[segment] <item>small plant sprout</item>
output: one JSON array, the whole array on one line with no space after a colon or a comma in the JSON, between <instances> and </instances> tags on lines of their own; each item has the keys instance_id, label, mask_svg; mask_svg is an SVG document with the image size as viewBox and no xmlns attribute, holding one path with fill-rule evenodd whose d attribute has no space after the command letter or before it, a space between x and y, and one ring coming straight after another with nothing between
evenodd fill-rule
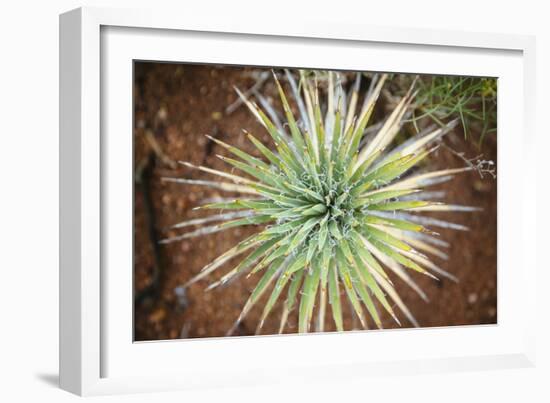
<instances>
[{"instance_id":1,"label":"small plant sprout","mask_svg":"<svg viewBox=\"0 0 550 403\"><path fill-rule=\"evenodd\" d=\"M345 92L340 74L327 72L326 103L320 101L320 90L315 77L300 71L298 83L290 71L285 71L296 108L296 117L278 79L274 74L283 110L281 116L260 94L256 94L261 108L237 90L243 102L271 136L275 147L269 148L247 131L246 136L264 158L258 158L210 136L233 156L218 156L232 168L231 173L183 162L185 166L211 174L220 180L163 179L179 183L203 185L242 196L202 205L198 209L211 210L215 214L178 224L177 229L199 224L199 229L166 239L163 243L209 234L239 226L260 225L257 233L243 240L204 267L200 273L187 282L187 286L207 277L237 255L243 256L238 264L207 288L212 290L244 273L259 279L229 334L247 315L263 294L268 294L257 330L261 330L265 319L278 301L284 304L279 329L280 334L285 329L290 311L298 310L298 332L325 331L325 312L330 310L336 329L343 332L343 298L347 298L362 327L368 328L367 316L377 328L382 328L380 309L384 310L400 325L395 307L416 327L417 322L396 291L391 277L399 277L427 301L426 296L409 275L414 272L434 278L441 276L456 280L453 276L434 264L427 255L447 257L438 247L446 245L429 226L465 230L463 226L419 214L434 211L474 211L473 207L445 204L439 201L443 193L428 190L430 186L449 180L456 174L476 168L471 166L419 173L418 164L436 150L438 141L455 126L456 121L418 134L395 148L389 148L410 112L415 93L412 86L376 130L369 130L369 121L387 77L383 74L374 76L365 95L359 95L361 75L357 74L349 92Z\"/></svg>"}]
</instances>

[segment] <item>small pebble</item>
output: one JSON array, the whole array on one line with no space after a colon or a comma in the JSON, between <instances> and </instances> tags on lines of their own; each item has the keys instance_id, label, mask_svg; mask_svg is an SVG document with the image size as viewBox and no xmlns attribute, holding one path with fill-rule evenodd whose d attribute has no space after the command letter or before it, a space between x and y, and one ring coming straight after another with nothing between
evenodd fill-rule
<instances>
[{"instance_id":1,"label":"small pebble","mask_svg":"<svg viewBox=\"0 0 550 403\"><path fill-rule=\"evenodd\" d=\"M179 306L184 309L188 307L189 302L187 296L186 289L182 286L177 286L179 287L175 287L174 292L175 295Z\"/></svg>"},{"instance_id":2,"label":"small pebble","mask_svg":"<svg viewBox=\"0 0 550 403\"><path fill-rule=\"evenodd\" d=\"M164 121L167 119L168 115L168 113L165 107L161 107L158 111L157 113L157 117L160 121Z\"/></svg>"},{"instance_id":3,"label":"small pebble","mask_svg":"<svg viewBox=\"0 0 550 403\"><path fill-rule=\"evenodd\" d=\"M476 180L473 184L474 189L479 192L487 192L491 190L491 185L489 181Z\"/></svg>"},{"instance_id":4,"label":"small pebble","mask_svg":"<svg viewBox=\"0 0 550 403\"><path fill-rule=\"evenodd\" d=\"M470 293L468 296L468 302L469 304L473 304L477 301L478 297L476 293Z\"/></svg>"},{"instance_id":5,"label":"small pebble","mask_svg":"<svg viewBox=\"0 0 550 403\"><path fill-rule=\"evenodd\" d=\"M157 324L163 320L166 316L166 312L163 308L159 308L149 315L149 321L155 324Z\"/></svg>"}]
</instances>

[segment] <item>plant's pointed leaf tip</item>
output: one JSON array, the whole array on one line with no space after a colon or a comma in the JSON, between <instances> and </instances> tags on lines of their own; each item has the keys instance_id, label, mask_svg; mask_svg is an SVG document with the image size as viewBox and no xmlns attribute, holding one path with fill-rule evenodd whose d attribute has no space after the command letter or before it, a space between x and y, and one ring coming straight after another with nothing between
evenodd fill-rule
<instances>
[{"instance_id":1,"label":"plant's pointed leaf tip","mask_svg":"<svg viewBox=\"0 0 550 403\"><path fill-rule=\"evenodd\" d=\"M207 292L211 291L212 290L218 286L221 285L221 282L217 281L219 282L215 282L211 284L207 287L206 287L204 291Z\"/></svg>"},{"instance_id":2,"label":"plant's pointed leaf tip","mask_svg":"<svg viewBox=\"0 0 550 403\"><path fill-rule=\"evenodd\" d=\"M226 333L226 336L232 336L235 331L238 327L240 323L240 322L239 318Z\"/></svg>"},{"instance_id":3,"label":"plant's pointed leaf tip","mask_svg":"<svg viewBox=\"0 0 550 403\"><path fill-rule=\"evenodd\" d=\"M391 315L392 317L399 326L401 327L402 325L398 318L397 317L393 312Z\"/></svg>"}]
</instances>

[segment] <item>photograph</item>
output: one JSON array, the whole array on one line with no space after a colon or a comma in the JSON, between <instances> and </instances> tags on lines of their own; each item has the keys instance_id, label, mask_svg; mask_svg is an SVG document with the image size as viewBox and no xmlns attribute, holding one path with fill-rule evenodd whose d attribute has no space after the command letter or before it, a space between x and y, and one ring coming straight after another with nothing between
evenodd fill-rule
<instances>
[{"instance_id":1,"label":"photograph","mask_svg":"<svg viewBox=\"0 0 550 403\"><path fill-rule=\"evenodd\" d=\"M337 71L304 66L246 66L179 63L133 60L133 336L134 342L221 337L357 331L392 331L400 328L497 325L497 78L424 74L420 72Z\"/></svg>"}]
</instances>

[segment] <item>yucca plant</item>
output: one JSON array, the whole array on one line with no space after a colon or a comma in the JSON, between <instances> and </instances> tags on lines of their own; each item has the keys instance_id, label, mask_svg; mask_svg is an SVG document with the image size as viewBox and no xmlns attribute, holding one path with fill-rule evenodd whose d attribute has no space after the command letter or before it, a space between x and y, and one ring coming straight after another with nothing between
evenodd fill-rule
<instances>
[{"instance_id":1,"label":"yucca plant","mask_svg":"<svg viewBox=\"0 0 550 403\"><path fill-rule=\"evenodd\" d=\"M369 130L368 123L387 76L375 75L365 96L359 94L361 75L357 75L349 94L345 93L339 73L328 72L326 102L322 106L316 79L299 71L297 82L292 72L286 70L286 77L293 95L297 119L278 79L274 74L284 114L283 119L261 95L256 96L264 108L259 107L237 90L243 102L271 136L275 147L269 148L250 133L245 134L263 157L258 158L215 138L209 137L237 158L218 157L244 174L230 173L182 162L186 166L220 177L221 181L163 178L168 181L208 186L230 192L237 192L243 196L202 205L197 209L214 210L214 215L178 223L175 228L200 225L199 229L166 239L165 243L212 233L239 226L258 225L257 233L243 240L207 265L185 285L190 285L210 275L235 256L247 254L237 265L207 288L212 289L244 274L260 276L230 334L265 292L270 292L258 325L258 332L278 299L285 299L279 330L284 331L290 311L298 306L298 332L309 332L316 307L315 331L325 330L325 312L329 303L336 329L343 331L342 294L346 296L364 328L368 328L365 310L378 328L382 327L380 307L400 323L393 307L397 306L414 326L418 324L397 293L389 272L402 279L426 299L425 295L408 274L410 270L432 277L436 275L454 277L433 263L424 253L446 257L436 246L443 244L427 226L438 226L465 229L459 225L419 215L422 211L469 211L473 208L430 201L437 194L424 190L429 186L449 180L455 174L472 169L468 167L423 173L413 172L420 162L437 148L434 144L455 125L455 121L437 129L419 134L393 149L389 148L407 116L414 98L413 85L377 131Z\"/></svg>"}]
</instances>

